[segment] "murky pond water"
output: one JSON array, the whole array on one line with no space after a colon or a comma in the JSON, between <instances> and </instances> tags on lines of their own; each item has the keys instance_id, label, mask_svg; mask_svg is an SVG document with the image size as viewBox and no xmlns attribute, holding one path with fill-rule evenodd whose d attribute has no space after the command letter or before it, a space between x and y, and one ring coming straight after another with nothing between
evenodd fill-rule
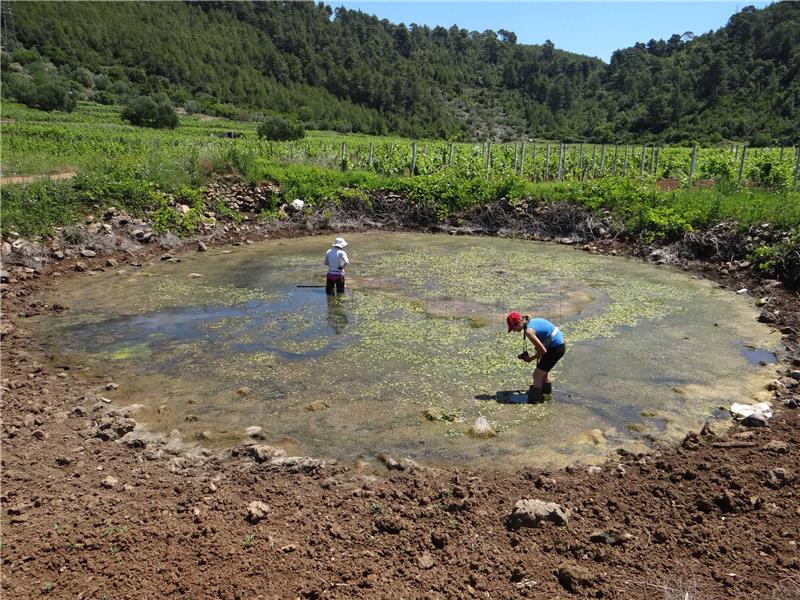
<instances>
[{"instance_id":1,"label":"murky pond water","mask_svg":"<svg viewBox=\"0 0 800 600\"><path fill-rule=\"evenodd\" d=\"M734 400L758 396L775 369L764 360L752 361L752 351L771 352L777 344L744 299L683 273L622 258L593 256L568 248L525 241L488 238L374 233L349 236L349 290L342 299L327 299L323 288L299 287L325 284L322 259L331 241L326 237L264 242L231 250L185 255L180 263L159 263L95 275L57 286L46 299L70 307L63 314L40 317L37 325L44 350L62 364L89 366L89 371L111 375L120 388L108 394L115 402L145 404L138 418L156 431L180 430L185 440L198 439L210 446L240 443L245 426L261 425L271 443L296 453L350 460L387 453L428 463L511 469L524 465L598 461L615 446L638 450L655 439L676 439ZM507 334L503 315L510 309L551 319L565 332L569 351L554 372L554 396L544 405L517 404L530 382L531 367L514 358L522 349L521 334ZM469 425L483 414L499 432L494 439L480 440L468 436Z\"/></svg>"}]
</instances>

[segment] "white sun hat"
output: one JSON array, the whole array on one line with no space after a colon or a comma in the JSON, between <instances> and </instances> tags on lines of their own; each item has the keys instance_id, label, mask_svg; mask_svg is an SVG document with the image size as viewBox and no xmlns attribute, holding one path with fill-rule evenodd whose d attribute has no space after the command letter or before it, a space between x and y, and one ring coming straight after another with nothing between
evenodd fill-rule
<instances>
[{"instance_id":1,"label":"white sun hat","mask_svg":"<svg viewBox=\"0 0 800 600\"><path fill-rule=\"evenodd\" d=\"M343 238L339 237L337 237L334 242L333 245L335 247L344 248L347 244L347 243Z\"/></svg>"}]
</instances>

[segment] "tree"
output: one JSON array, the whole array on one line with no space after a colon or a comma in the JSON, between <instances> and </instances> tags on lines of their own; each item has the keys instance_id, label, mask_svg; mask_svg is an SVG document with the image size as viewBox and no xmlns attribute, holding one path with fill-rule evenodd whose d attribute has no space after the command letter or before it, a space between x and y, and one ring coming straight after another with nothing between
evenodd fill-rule
<instances>
[{"instance_id":1,"label":"tree","mask_svg":"<svg viewBox=\"0 0 800 600\"><path fill-rule=\"evenodd\" d=\"M29 107L47 111L59 110L67 112L73 111L76 105L76 99L65 81L42 77L38 77L32 84L21 78L14 77L10 83L7 79L6 85L11 88L10 92L17 100Z\"/></svg>"},{"instance_id":2,"label":"tree","mask_svg":"<svg viewBox=\"0 0 800 600\"><path fill-rule=\"evenodd\" d=\"M123 119L134 125L155 128L175 128L178 124L178 117L171 103L167 100L163 98L156 99L152 97L144 96L138 96L130 101L123 110L121 115Z\"/></svg>"},{"instance_id":3,"label":"tree","mask_svg":"<svg viewBox=\"0 0 800 600\"><path fill-rule=\"evenodd\" d=\"M283 141L300 139L305 136L305 132L303 124L296 122L290 122L283 118L278 116L266 116L259 125L257 132L259 137L274 141Z\"/></svg>"}]
</instances>

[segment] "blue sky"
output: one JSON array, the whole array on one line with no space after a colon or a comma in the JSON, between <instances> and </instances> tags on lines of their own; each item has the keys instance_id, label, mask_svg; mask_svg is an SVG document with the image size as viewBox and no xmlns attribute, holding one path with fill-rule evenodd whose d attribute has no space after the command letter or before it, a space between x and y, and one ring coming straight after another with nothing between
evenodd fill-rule
<instances>
[{"instance_id":1,"label":"blue sky","mask_svg":"<svg viewBox=\"0 0 800 600\"><path fill-rule=\"evenodd\" d=\"M334 7L341 6L385 18L394 23L399 23L449 27L454 24L471 31L477 31L506 29L517 34L519 43L540 44L549 38L559 49L598 57L608 62L614 50L652 39L668 39L673 33L682 34L689 31L697 35L723 27L731 15L749 4L761 9L771 2L731 2L722 0L709 2L590 2L568 1L559 2L411 1L373 1L325 2Z\"/></svg>"}]
</instances>

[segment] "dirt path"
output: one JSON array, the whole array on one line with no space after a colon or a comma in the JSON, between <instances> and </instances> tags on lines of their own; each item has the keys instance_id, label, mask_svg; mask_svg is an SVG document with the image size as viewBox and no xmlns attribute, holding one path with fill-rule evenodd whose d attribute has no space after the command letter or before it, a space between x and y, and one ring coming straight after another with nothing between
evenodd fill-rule
<instances>
[{"instance_id":1,"label":"dirt path","mask_svg":"<svg viewBox=\"0 0 800 600\"><path fill-rule=\"evenodd\" d=\"M77 173L74 171L66 171L47 175L14 176L0 177L0 185L12 184L31 183L37 180L46 178L52 180L64 180L73 178Z\"/></svg>"},{"instance_id":2,"label":"dirt path","mask_svg":"<svg viewBox=\"0 0 800 600\"><path fill-rule=\"evenodd\" d=\"M798 503L800 464L800 411L778 408L768 428L734 427L729 433L689 435L678 448L655 448L647 455L614 455L599 470L579 466L551 472L530 468L512 474L419 468L409 464L388 470L276 456L268 447L245 444L225 452L193 451L172 440L125 433L135 426L135 412L114 407L113 370L93 380L83 372L36 359L25 317L65 307L37 304L34 293L59 279L88 276L75 271L79 259L85 271L120 268L100 257L66 259L40 274L14 269L3 286L2 583L8 598L219 598L223 599L320 598L597 598L800 599L800 509ZM523 497L558 503L566 513L566 522L552 509L538 527L512 527L506 520ZM800 311L798 298L774 289L784 320ZM160 249L148 246L140 256L118 253L111 258L123 264L158 259ZM726 279L723 285L765 293L757 281ZM800 398L796 388L783 396Z\"/></svg>"}]
</instances>

